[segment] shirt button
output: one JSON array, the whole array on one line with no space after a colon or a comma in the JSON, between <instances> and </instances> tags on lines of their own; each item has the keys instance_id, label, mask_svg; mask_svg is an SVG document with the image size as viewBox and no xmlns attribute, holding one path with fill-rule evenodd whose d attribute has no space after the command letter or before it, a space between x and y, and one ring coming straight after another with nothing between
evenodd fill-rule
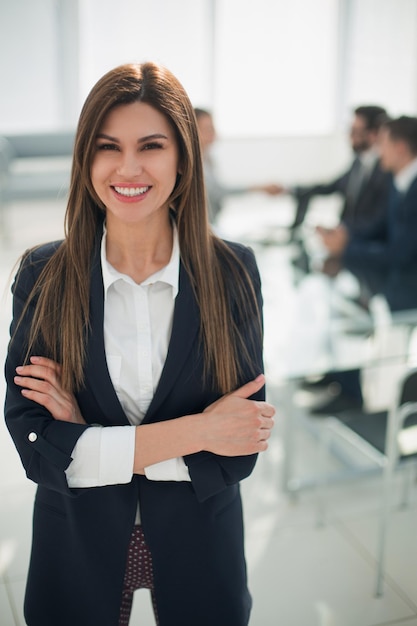
<instances>
[{"instance_id":1,"label":"shirt button","mask_svg":"<svg viewBox=\"0 0 417 626\"><path fill-rule=\"evenodd\" d=\"M35 432L31 432L28 436L29 441L31 442L35 442L37 439L37 434Z\"/></svg>"}]
</instances>

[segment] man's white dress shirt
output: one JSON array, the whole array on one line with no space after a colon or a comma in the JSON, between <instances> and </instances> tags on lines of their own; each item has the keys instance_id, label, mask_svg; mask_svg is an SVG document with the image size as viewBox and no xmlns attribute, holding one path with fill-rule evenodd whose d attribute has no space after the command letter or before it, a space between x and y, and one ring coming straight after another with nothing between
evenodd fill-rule
<instances>
[{"instance_id":1,"label":"man's white dress shirt","mask_svg":"<svg viewBox=\"0 0 417 626\"><path fill-rule=\"evenodd\" d=\"M417 176L417 158L415 158L406 166L399 172L394 176L394 182L397 189L400 193L406 193L414 180Z\"/></svg>"},{"instance_id":2,"label":"man's white dress shirt","mask_svg":"<svg viewBox=\"0 0 417 626\"><path fill-rule=\"evenodd\" d=\"M104 335L106 359L111 379L119 400L131 425L107 427L91 427L82 434L72 452L72 461L66 472L69 488L83 488L127 483L131 481L133 474L136 426L141 423L155 392L166 358L172 327L175 299L178 292L180 256L177 231L174 227L172 255L169 264L138 285L129 276L119 273L106 259L106 232L104 231L101 247L101 260L104 290ZM189 471L182 457L161 462L145 468L145 476L151 480L190 481Z\"/></svg>"}]
</instances>

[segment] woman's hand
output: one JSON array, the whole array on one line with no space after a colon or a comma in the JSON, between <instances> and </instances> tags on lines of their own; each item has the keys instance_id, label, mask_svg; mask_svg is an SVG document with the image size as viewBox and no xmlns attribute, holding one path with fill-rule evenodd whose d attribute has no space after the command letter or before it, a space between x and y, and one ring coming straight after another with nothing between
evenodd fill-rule
<instances>
[{"instance_id":1,"label":"woman's hand","mask_svg":"<svg viewBox=\"0 0 417 626\"><path fill-rule=\"evenodd\" d=\"M254 380L244 385L235 391L224 396L206 408L204 412L210 419L206 420L205 443L204 449L220 455L229 456L247 455L267 450L268 442L274 423L275 408L267 402L247 399L262 388L265 383L264 375L260 375Z\"/></svg>"},{"instance_id":2,"label":"woman's hand","mask_svg":"<svg viewBox=\"0 0 417 626\"><path fill-rule=\"evenodd\" d=\"M86 423L80 412L77 402L73 394L67 392L62 389L60 377L61 371L61 366L52 360L44 357L34 356L30 358L31 365L20 366L16 368L17 375L14 379L15 384L22 388L21 392L23 396L33 401L46 408L52 415L57 420L81 424Z\"/></svg>"}]
</instances>

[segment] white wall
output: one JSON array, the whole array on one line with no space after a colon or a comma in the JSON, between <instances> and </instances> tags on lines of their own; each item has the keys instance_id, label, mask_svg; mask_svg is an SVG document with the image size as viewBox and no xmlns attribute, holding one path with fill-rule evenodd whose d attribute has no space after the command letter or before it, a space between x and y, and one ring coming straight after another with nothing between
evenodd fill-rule
<instances>
[{"instance_id":1,"label":"white wall","mask_svg":"<svg viewBox=\"0 0 417 626\"><path fill-rule=\"evenodd\" d=\"M285 64L285 76L289 77L294 48L285 48L282 42L298 28L288 10L296 5L285 0L251 2L247 0L119 0L0 0L0 133L74 127L85 94L100 75L118 63L152 58L163 62L177 74L197 106L214 106L215 117L222 114L215 104L227 100L236 118L233 130L219 118L220 141L217 149L220 168L225 179L235 182L251 182L274 179L286 182L310 181L339 172L350 156L345 134L353 105L373 102L383 104L395 115L403 113L417 114L417 0L320 0L320 8L328 6L327 20L312 18L311 0L297 0L300 33L314 32L312 38L292 36L297 45L297 71L292 82L281 78L280 68ZM329 32L331 18L337 21L334 43L337 62L334 91L314 83L314 69L306 62L303 76L302 54L307 58L315 38L324 37L323 24ZM227 81L227 75L247 52L256 51L257 39L271 35L280 41L271 49L281 51L280 57L264 54L251 69L248 86L255 94L250 115L240 109L242 93ZM265 86L272 82L284 104L282 110L263 106ZM254 135L250 126L255 115L268 119L265 132ZM323 118L318 124L316 108L309 106L313 95L316 103L322 101L328 130L323 133ZM304 129L303 134L285 131L285 123L293 102L297 115L291 129ZM250 29L250 12L256 13L261 6L262 21L258 20L256 29ZM213 24L217 27L213 54ZM236 20L227 8L235 6ZM304 87L295 91L294 80ZM310 11L301 11L304 1ZM274 126L274 117L280 121L281 126Z\"/></svg>"},{"instance_id":2,"label":"white wall","mask_svg":"<svg viewBox=\"0 0 417 626\"><path fill-rule=\"evenodd\" d=\"M41 0L37 2L31 2L27 0L0 1L0 82L1 86L0 109L0 132L12 132L30 128L36 129L56 126L61 123L59 105L57 60L56 21L56 6L54 0Z\"/></svg>"},{"instance_id":3,"label":"white wall","mask_svg":"<svg viewBox=\"0 0 417 626\"><path fill-rule=\"evenodd\" d=\"M216 73L214 105L219 129L225 134L237 136L242 135L254 137L258 136L306 134L313 132L319 134L331 132L335 128L336 82L338 63L338 29L339 0L293 0L289 1L253 0L229 0L217 2L215 63Z\"/></svg>"},{"instance_id":4,"label":"white wall","mask_svg":"<svg viewBox=\"0 0 417 626\"><path fill-rule=\"evenodd\" d=\"M365 102L374 102L386 104L392 116L398 116L402 114L417 115L417 0L352 0L349 4L351 12L351 21L345 71L346 75L347 106L352 106Z\"/></svg>"},{"instance_id":5,"label":"white wall","mask_svg":"<svg viewBox=\"0 0 417 626\"><path fill-rule=\"evenodd\" d=\"M210 85L207 78L210 74L210 8L211 0L80 0L80 85L80 94L83 101L92 86L101 75L119 64L130 62L157 61L167 66L180 80L193 100L206 100L210 98Z\"/></svg>"},{"instance_id":6,"label":"white wall","mask_svg":"<svg viewBox=\"0 0 417 626\"><path fill-rule=\"evenodd\" d=\"M346 135L342 133L335 133L330 135L317 135L305 137L300 136L290 137L286 136L267 139L246 138L242 139L226 138L218 142L215 153L218 169L224 180L230 183L241 185L248 185L267 182L279 182L287 185L331 180L331 177L341 172L351 158L350 150Z\"/></svg>"}]
</instances>

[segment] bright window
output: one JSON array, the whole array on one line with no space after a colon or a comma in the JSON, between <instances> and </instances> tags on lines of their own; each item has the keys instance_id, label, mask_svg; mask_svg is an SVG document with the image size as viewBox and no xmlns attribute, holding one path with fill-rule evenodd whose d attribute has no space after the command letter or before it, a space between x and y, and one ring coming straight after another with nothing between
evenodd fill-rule
<instances>
[{"instance_id":1,"label":"bright window","mask_svg":"<svg viewBox=\"0 0 417 626\"><path fill-rule=\"evenodd\" d=\"M265 136L326 133L333 130L335 117L336 81L336 71L338 56L338 0L294 0L288 1L254 0L221 0L216 3L215 76L215 93L214 104L217 127L222 135Z\"/></svg>"}]
</instances>

